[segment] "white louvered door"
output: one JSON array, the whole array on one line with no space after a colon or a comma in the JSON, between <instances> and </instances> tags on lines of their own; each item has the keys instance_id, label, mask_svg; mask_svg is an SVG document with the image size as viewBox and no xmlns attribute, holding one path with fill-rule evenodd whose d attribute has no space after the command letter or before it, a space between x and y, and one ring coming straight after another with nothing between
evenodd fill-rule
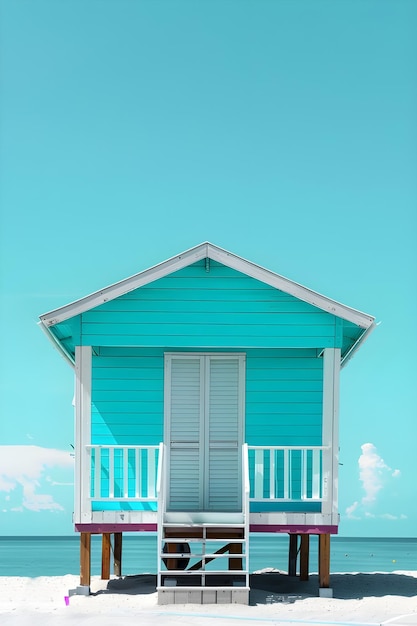
<instances>
[{"instance_id":1,"label":"white louvered door","mask_svg":"<svg viewBox=\"0 0 417 626\"><path fill-rule=\"evenodd\" d=\"M168 511L241 511L241 457L244 405L244 355L208 355L166 355L166 438L168 453Z\"/></svg>"}]
</instances>

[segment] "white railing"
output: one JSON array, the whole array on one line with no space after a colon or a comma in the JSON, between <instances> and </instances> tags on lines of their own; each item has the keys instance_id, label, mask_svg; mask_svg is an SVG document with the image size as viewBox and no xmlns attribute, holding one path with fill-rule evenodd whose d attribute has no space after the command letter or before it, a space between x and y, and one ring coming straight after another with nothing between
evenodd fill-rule
<instances>
[{"instance_id":1,"label":"white railing","mask_svg":"<svg viewBox=\"0 0 417 626\"><path fill-rule=\"evenodd\" d=\"M326 459L330 448L323 446L249 446L244 443L242 458L242 510L249 511L248 501L291 502L303 501L314 502L322 502L326 500ZM165 500L163 469L163 444L150 446L94 445L86 446L86 452L89 458L90 478L90 487L88 499L92 501L128 501L133 502L158 501Z\"/></svg>"},{"instance_id":2,"label":"white railing","mask_svg":"<svg viewBox=\"0 0 417 626\"><path fill-rule=\"evenodd\" d=\"M157 584L158 588L161 587L162 576L161 563L161 556L163 549L163 537L164 533L163 529L166 504L165 499L165 446L161 441L160 445L157 484L157 499L158 503L157 516L157 544L159 552L158 563Z\"/></svg>"},{"instance_id":3,"label":"white railing","mask_svg":"<svg viewBox=\"0 0 417 626\"><path fill-rule=\"evenodd\" d=\"M242 505L244 516L245 531L244 535L245 539L245 546L244 550L246 555L245 573L245 583L248 588L249 584L249 560L250 556L249 543L250 521L250 485L249 462L249 457L248 446L245 442L242 447Z\"/></svg>"},{"instance_id":4,"label":"white railing","mask_svg":"<svg viewBox=\"0 0 417 626\"><path fill-rule=\"evenodd\" d=\"M298 501L321 502L325 499L324 469L323 465L324 457L323 452L328 449L323 446L312 446L308 447L298 446L248 446L249 465L250 501L257 501L294 502Z\"/></svg>"},{"instance_id":5,"label":"white railing","mask_svg":"<svg viewBox=\"0 0 417 626\"><path fill-rule=\"evenodd\" d=\"M86 447L90 460L89 466L91 474L90 491L90 500L97 501L157 501L157 486L158 464L160 456L160 446L155 446L90 445Z\"/></svg>"}]
</instances>

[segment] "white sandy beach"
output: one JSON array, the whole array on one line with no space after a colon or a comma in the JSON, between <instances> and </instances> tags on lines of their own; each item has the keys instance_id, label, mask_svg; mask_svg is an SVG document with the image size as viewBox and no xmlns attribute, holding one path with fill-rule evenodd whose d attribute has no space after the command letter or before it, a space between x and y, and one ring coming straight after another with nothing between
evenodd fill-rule
<instances>
[{"instance_id":1,"label":"white sandy beach","mask_svg":"<svg viewBox=\"0 0 417 626\"><path fill-rule=\"evenodd\" d=\"M282 625L291 623L338 624L378 624L389 623L395 625L417 626L417 572L399 571L392 573L352 574L332 574L331 581L334 595L331 599L318 597L317 575L312 575L307 583L292 579L283 574L273 572L251 575L251 606L233 605L178 605L158 606L155 585L155 576L141 575L103 581L97 576L92 579L90 597L72 596L67 607L65 600L68 591L79 584L79 577L73 576L28 578L18 577L0 577L0 626L40 626L76 624L108 626L117 624L134 625L189 624L195 626L230 626L240 621L248 622L254 626L269 624Z\"/></svg>"}]
</instances>

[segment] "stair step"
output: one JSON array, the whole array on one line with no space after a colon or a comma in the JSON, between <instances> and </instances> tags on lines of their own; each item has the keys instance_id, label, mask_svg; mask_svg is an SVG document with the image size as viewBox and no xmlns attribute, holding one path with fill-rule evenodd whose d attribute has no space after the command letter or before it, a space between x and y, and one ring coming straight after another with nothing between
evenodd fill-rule
<instances>
[{"instance_id":1,"label":"stair step","mask_svg":"<svg viewBox=\"0 0 417 626\"><path fill-rule=\"evenodd\" d=\"M227 558L229 559L244 558L247 556L245 552L233 553L225 552L227 553L209 552L203 552L174 552L176 553L161 552L159 556L166 560L173 560L186 558L190 559L195 558L205 558L213 560L215 558Z\"/></svg>"},{"instance_id":2,"label":"stair step","mask_svg":"<svg viewBox=\"0 0 417 626\"><path fill-rule=\"evenodd\" d=\"M177 527L175 528L171 527L163 529L161 540L165 542L169 542L175 538L177 543L181 543L181 538L184 542L188 538L203 541L225 541L237 540L237 542L247 540L245 529L241 528L192 528Z\"/></svg>"},{"instance_id":3,"label":"stair step","mask_svg":"<svg viewBox=\"0 0 417 626\"><path fill-rule=\"evenodd\" d=\"M166 541L163 542L165 543L210 543L246 543L246 540L243 536L239 539L232 539L229 537L222 537L218 538L212 537L187 537L165 537Z\"/></svg>"},{"instance_id":4,"label":"stair step","mask_svg":"<svg viewBox=\"0 0 417 626\"><path fill-rule=\"evenodd\" d=\"M163 518L163 523L187 525L204 525L208 524L221 525L231 525L240 524L244 525L245 519L245 515L241 512L221 513L223 512L165 512Z\"/></svg>"},{"instance_id":5,"label":"stair step","mask_svg":"<svg viewBox=\"0 0 417 626\"><path fill-rule=\"evenodd\" d=\"M223 570L225 569L197 570L171 569L161 573L164 578L173 578L177 576L194 576L195 578L200 577L204 574L205 578L211 576L225 576L228 578L232 578L235 576L242 576L249 573L249 570L245 569Z\"/></svg>"},{"instance_id":6,"label":"stair step","mask_svg":"<svg viewBox=\"0 0 417 626\"><path fill-rule=\"evenodd\" d=\"M167 522L162 522L163 528L177 527L178 528L184 527L189 528L245 528L246 524L239 522L232 522L229 524L225 524L222 522Z\"/></svg>"}]
</instances>

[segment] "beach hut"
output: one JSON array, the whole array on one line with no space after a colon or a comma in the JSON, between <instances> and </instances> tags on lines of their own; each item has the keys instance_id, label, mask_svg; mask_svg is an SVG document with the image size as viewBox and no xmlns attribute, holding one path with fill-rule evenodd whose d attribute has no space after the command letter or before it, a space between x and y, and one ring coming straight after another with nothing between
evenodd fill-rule
<instances>
[{"instance_id":1,"label":"beach hut","mask_svg":"<svg viewBox=\"0 0 417 626\"><path fill-rule=\"evenodd\" d=\"M210 243L203 243L151 268L40 317L40 325L75 371L75 531L80 532L80 589L89 591L91 534L102 534L102 576L108 578L112 535L116 574L121 574L122 533L133 531L158 532L158 602L249 602L249 532L285 533L289 535L288 573L306 579L309 571L309 536L318 534L320 594L330 595L330 535L338 532L338 404L340 371L375 326L374 318L330 299Z\"/></svg>"}]
</instances>

